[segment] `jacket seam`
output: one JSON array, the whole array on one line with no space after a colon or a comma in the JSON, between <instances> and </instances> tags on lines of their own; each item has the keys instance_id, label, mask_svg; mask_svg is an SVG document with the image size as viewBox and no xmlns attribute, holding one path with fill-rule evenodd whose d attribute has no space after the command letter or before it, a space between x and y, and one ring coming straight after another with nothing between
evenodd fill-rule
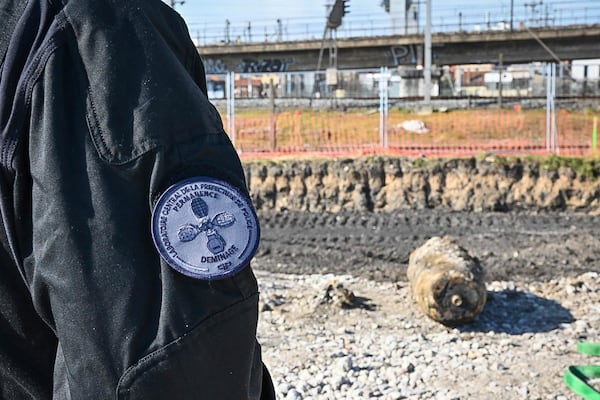
<instances>
[{"instance_id":1,"label":"jacket seam","mask_svg":"<svg viewBox=\"0 0 600 400\"><path fill-rule=\"evenodd\" d=\"M35 56L25 74L25 78L19 88L16 98L23 102L23 106L20 110L18 118L23 118L29 110L31 106L33 88L40 78L50 57L54 54L56 50L64 44L65 40L63 35L56 34L51 37ZM3 145L1 157L2 163L12 170L11 162L10 162L20 136L17 130L16 134L11 135ZM59 30L61 33L62 25Z\"/></svg>"}]
</instances>

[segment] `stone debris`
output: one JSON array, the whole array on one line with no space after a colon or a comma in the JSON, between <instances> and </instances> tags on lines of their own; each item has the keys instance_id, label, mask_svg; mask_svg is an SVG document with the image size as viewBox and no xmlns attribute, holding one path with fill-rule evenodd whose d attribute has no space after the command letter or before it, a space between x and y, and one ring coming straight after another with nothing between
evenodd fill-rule
<instances>
[{"instance_id":1,"label":"stone debris","mask_svg":"<svg viewBox=\"0 0 600 400\"><path fill-rule=\"evenodd\" d=\"M274 294L270 295L263 295L262 302L261 311L272 311L277 307L281 306L286 303L285 302L285 298L281 295L277 294Z\"/></svg>"},{"instance_id":2,"label":"stone debris","mask_svg":"<svg viewBox=\"0 0 600 400\"><path fill-rule=\"evenodd\" d=\"M261 292L261 302L279 298L278 305L260 313L258 336L263 348L263 360L270 367L279 400L338 399L483 399L550 399L579 400L562 381L567 366L594 363L591 359L576 352L580 340L600 341L600 275L594 272L542 282L494 281L487 283L488 303L483 311L474 322L455 328L448 328L430 319L412 305L410 289L408 282L376 282L368 279L342 275L295 275L264 272L255 264ZM332 303L343 304L346 298L367 299L375 307L333 308L337 312L322 312L323 287Z\"/></svg>"},{"instance_id":3,"label":"stone debris","mask_svg":"<svg viewBox=\"0 0 600 400\"><path fill-rule=\"evenodd\" d=\"M426 134L430 132L426 125L423 121L419 120L407 120L402 122L395 126L398 130L399 129L403 130L409 133Z\"/></svg>"},{"instance_id":4,"label":"stone debris","mask_svg":"<svg viewBox=\"0 0 600 400\"><path fill-rule=\"evenodd\" d=\"M327 284L325 288L325 292L320 303L321 304L325 304L332 305L339 308L353 308L357 306L356 299L354 293L350 290L344 287L344 285L334 279Z\"/></svg>"}]
</instances>

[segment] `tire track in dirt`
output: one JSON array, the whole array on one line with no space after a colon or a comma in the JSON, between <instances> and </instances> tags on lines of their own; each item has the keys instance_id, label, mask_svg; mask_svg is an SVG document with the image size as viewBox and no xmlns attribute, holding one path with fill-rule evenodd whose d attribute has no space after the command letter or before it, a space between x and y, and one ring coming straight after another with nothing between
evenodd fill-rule
<instances>
[{"instance_id":1,"label":"tire track in dirt","mask_svg":"<svg viewBox=\"0 0 600 400\"><path fill-rule=\"evenodd\" d=\"M487 280L519 280L528 282L549 280L557 276L572 276L589 271L600 271L600 222L597 216L568 213L540 214L455 212L436 209L432 210L411 210L389 213L362 213L344 212L340 213L278 212L261 212L262 239L255 262L262 270L298 274L326 273L347 274L378 280L407 280L405 276L409 254L432 236L452 236L475 257L479 258L487 273Z\"/></svg>"}]
</instances>

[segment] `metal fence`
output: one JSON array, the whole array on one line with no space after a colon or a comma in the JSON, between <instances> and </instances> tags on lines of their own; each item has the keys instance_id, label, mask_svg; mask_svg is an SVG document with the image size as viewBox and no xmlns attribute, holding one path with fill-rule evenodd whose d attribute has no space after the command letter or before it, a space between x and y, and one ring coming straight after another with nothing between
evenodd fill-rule
<instances>
[{"instance_id":1,"label":"metal fence","mask_svg":"<svg viewBox=\"0 0 600 400\"><path fill-rule=\"evenodd\" d=\"M346 96L350 92L343 79L335 85L310 85L301 89L309 95L302 97L286 97L285 94L298 89L286 81L276 86L272 77L267 80L269 84L258 97L247 95L255 92L250 77L242 82L246 87L246 93L235 83L243 78L231 72L225 80L225 100L216 101L222 114L226 128L241 156L269 156L287 154L368 154L385 152L412 155L467 155L484 152L523 154L595 155L598 150L597 127L597 98L589 99L584 107L580 98L558 101L561 82L560 68L553 64L547 64L540 67L540 75L532 77L537 83L528 90L529 96L511 96L510 88L490 87L491 97L434 98L433 112L423 112L422 99L398 96L398 83L387 68L367 72L372 75L367 92L376 95L368 97ZM443 91L443 85L439 84L436 91ZM531 97L534 92L545 96Z\"/></svg>"},{"instance_id":2,"label":"metal fence","mask_svg":"<svg viewBox=\"0 0 600 400\"><path fill-rule=\"evenodd\" d=\"M302 99L319 98L340 99L349 98L353 99L376 98L380 96L380 69L364 69L360 70L309 71L305 72L214 74L209 75L207 84L211 100L231 98L227 93L228 85L236 99L266 99L272 96L277 99ZM532 63L530 64L501 66L489 64L479 65L434 67L432 71L433 79L432 96L445 97L457 97L464 96L496 98L500 96L509 98L542 97L547 96L547 63ZM583 60L556 66L556 97L568 97L600 96L600 60ZM387 70L387 91L390 99L419 97L423 97L423 68L411 66L401 66Z\"/></svg>"}]
</instances>

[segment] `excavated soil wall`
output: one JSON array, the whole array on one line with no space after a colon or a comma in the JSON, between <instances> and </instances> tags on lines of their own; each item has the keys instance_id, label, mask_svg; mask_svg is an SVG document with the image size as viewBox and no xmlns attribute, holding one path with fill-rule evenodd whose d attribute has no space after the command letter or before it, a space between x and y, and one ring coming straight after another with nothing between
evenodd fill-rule
<instances>
[{"instance_id":1,"label":"excavated soil wall","mask_svg":"<svg viewBox=\"0 0 600 400\"><path fill-rule=\"evenodd\" d=\"M347 211L370 212L390 212L408 209L442 209L456 211L569 211L597 214L600 209L600 164L588 160L586 165L564 166L565 163L549 163L547 159L507 158L495 156L468 158L440 159L380 157L368 157L352 159L316 159L308 160L246 161L245 165L248 184L256 208L261 212L276 211L342 212Z\"/></svg>"}]
</instances>

